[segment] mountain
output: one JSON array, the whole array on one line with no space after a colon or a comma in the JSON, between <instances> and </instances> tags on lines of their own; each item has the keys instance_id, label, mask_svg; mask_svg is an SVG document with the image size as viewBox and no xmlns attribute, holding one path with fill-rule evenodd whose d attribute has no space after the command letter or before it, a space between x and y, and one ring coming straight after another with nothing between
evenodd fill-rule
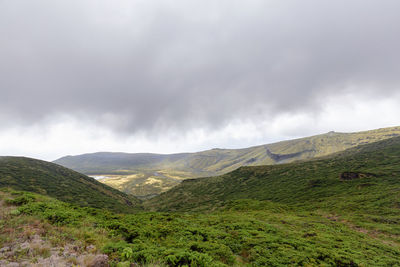
<instances>
[{"instance_id":1,"label":"mountain","mask_svg":"<svg viewBox=\"0 0 400 267\"><path fill-rule=\"evenodd\" d=\"M296 228L297 223L312 230L302 237L320 237L329 232L330 227L324 218L338 225L339 230L342 226L360 234L355 239L359 245L353 244L348 249L352 251L365 241L367 237L374 239L376 244L386 244L398 251L394 253L391 262L381 263L376 262L367 264L364 260L345 263L338 261L326 265L331 266L395 266L400 264L400 186L400 137L394 137L389 139L360 146L320 158L278 165L262 166L245 166L221 176L187 180L170 190L144 202L145 209L159 211L213 213L220 214L220 210L229 210L242 211L235 217L250 216L248 220L264 219L267 224L275 220L279 229L290 227ZM336 233L321 243L340 242L331 248L334 252L338 248L342 249L346 241ZM273 240L270 235L261 247L265 246L269 249L261 250L259 255L267 255L280 246L269 245ZM229 221L229 215L221 216L212 221L217 225L222 222ZM272 218L265 214L265 210L275 211L276 215ZM293 212L296 219L288 221L287 216ZM324 266L316 260L310 266ZM383 257L388 256L387 252L382 252ZM259 238L259 234L255 233L254 239ZM314 241L309 240L313 244L322 244ZM291 265L290 260L283 265ZM269 263L265 265L279 266ZM293 245L296 250L301 248ZM320 258L328 259L324 255ZM299 256L304 256L302 251Z\"/></svg>"},{"instance_id":2,"label":"mountain","mask_svg":"<svg viewBox=\"0 0 400 267\"><path fill-rule=\"evenodd\" d=\"M21 190L34 192L54 197L60 200L78 205L109 209L120 212L125 211L131 211L139 209L140 201L135 198L110 187L91 178L56 164L34 159L21 157L0 157L0 187L8 187L17 190Z\"/></svg>"},{"instance_id":3,"label":"mountain","mask_svg":"<svg viewBox=\"0 0 400 267\"><path fill-rule=\"evenodd\" d=\"M113 153L105 152L63 157L53 162L89 175L96 175L100 177L100 181L120 190L138 196L156 195L170 189L180 183L184 179L220 175L234 170L242 166L252 166L282 164L324 156L363 144L371 143L400 135L400 127L392 127L368 131L349 133L343 133L331 132L315 136L241 149L215 149L194 153L186 153L165 155L157 154L145 154Z\"/></svg>"},{"instance_id":4,"label":"mountain","mask_svg":"<svg viewBox=\"0 0 400 267\"><path fill-rule=\"evenodd\" d=\"M232 201L240 199L251 199L274 202L300 208L305 206L314 210L323 209L340 209L346 206L366 211L371 215L381 212L395 213L400 216L400 136L385 140L360 146L322 158L285 164L265 166L246 166L229 173L220 176L205 178L184 180L181 184L166 192L145 202L145 207L155 210L168 211L179 211L208 210L224 205L228 201ZM399 216L396 220L400 223Z\"/></svg>"},{"instance_id":5,"label":"mountain","mask_svg":"<svg viewBox=\"0 0 400 267\"><path fill-rule=\"evenodd\" d=\"M269 166L245 166L221 176L186 180L169 191L143 202L144 212L129 214L76 206L47 197L29 192L16 192L0 188L0 266L24 266L36 263L46 266L54 263L58 266L82 265L91 266L205 266L400 266L400 136L389 139L359 146L321 158ZM51 179L44 179L44 171L48 170L54 178L54 164L39 165L37 161L30 163L24 159L24 164L3 164L2 178L7 172L23 178L21 188L29 188L29 179L47 182L38 186L42 188L51 184ZM57 185L72 180L68 171L62 168L58 173L65 178L56 177ZM85 189L74 193L75 199L81 199L88 187L79 183L74 186ZM70 195L69 187L63 187L59 189Z\"/></svg>"}]
</instances>

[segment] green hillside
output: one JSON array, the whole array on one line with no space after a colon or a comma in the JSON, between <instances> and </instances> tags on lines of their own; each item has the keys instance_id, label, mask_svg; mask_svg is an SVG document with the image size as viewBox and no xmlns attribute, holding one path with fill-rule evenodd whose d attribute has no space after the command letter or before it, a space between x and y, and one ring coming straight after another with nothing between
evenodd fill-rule
<instances>
[{"instance_id":1,"label":"green hillside","mask_svg":"<svg viewBox=\"0 0 400 267\"><path fill-rule=\"evenodd\" d=\"M168 192L143 202L145 210L134 214L120 214L95 208L79 207L72 203L66 203L41 195L4 189L0 191L0 264L45 263L50 258L72 265L92 266L96 256L105 256L111 266L212 266L400 266L400 136L360 146L322 158L292 163L266 166L246 166L221 176L186 180ZM31 186L26 181L38 176L49 168L54 175L54 164L21 158L4 158L12 161L21 160L25 163L2 164L2 169L8 169L8 176L24 177L20 190L31 190ZM71 172L58 166L60 176L70 177ZM82 199L83 191L67 193L74 194L76 199ZM55 194L59 199L64 194L60 191ZM38 249L36 242L40 242L44 249ZM88 188L80 184L75 187Z\"/></svg>"},{"instance_id":2,"label":"green hillside","mask_svg":"<svg viewBox=\"0 0 400 267\"><path fill-rule=\"evenodd\" d=\"M220 266L396 266L400 265L399 232L394 232L396 223L383 217L373 223L375 229L371 230L371 225L354 224L336 214L324 213L317 210L310 211L268 201L240 200L229 202L218 210L213 212L150 212L133 214L116 214L92 208L81 208L43 196L30 193L0 191L0 265L14 264L19 263L23 266L38 263L47 266L54 262L60 266L96 266L96 255L109 262L110 266Z\"/></svg>"},{"instance_id":3,"label":"green hillside","mask_svg":"<svg viewBox=\"0 0 400 267\"><path fill-rule=\"evenodd\" d=\"M84 206L111 209L117 211L130 211L137 210L140 203L137 199L112 188L91 178L56 164L29 158L17 157L0 157L0 187L8 187L17 190L21 190L34 192L54 197L60 200Z\"/></svg>"},{"instance_id":4,"label":"green hillside","mask_svg":"<svg viewBox=\"0 0 400 267\"><path fill-rule=\"evenodd\" d=\"M323 214L335 214L355 224L360 224L364 227L372 227L374 231L383 231L395 236L398 241L400 236L400 136L390 139L357 147L325 158L302 162L269 166L247 167L242 167L230 173L215 177L185 180L178 186L144 203L148 209L164 211L175 211L214 210L226 205L227 201L232 201L242 199L251 199L265 201L287 205L296 209L314 211Z\"/></svg>"},{"instance_id":5,"label":"green hillside","mask_svg":"<svg viewBox=\"0 0 400 267\"><path fill-rule=\"evenodd\" d=\"M106 177L100 181L120 190L138 196L155 195L166 191L178 184L184 179L219 175L232 171L242 166L252 166L282 164L324 156L360 145L371 143L400 135L400 126L369 131L350 133L342 133L332 132L320 135L242 149L216 149L195 153L189 153L165 155L151 154L110 153L106 152L65 157L54 161L56 163L89 175L100 175Z\"/></svg>"}]
</instances>

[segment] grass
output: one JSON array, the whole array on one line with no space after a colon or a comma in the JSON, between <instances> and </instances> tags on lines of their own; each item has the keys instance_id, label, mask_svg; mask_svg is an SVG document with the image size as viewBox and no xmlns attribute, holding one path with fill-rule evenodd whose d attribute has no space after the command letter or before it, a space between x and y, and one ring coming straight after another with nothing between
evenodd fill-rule
<instances>
[{"instance_id":1,"label":"grass","mask_svg":"<svg viewBox=\"0 0 400 267\"><path fill-rule=\"evenodd\" d=\"M170 213L150 212L134 214L116 214L108 211L91 208L83 208L31 193L13 193L28 196L29 202L23 202L18 208L21 214L13 216L13 220L2 221L3 229L7 228L4 224L10 224L15 228L26 223L27 217L31 220L40 220L41 224L47 224L47 230L43 235L51 240L56 239L55 244L59 245L72 240L80 243L82 248L94 244L109 256L111 266L126 262L143 265L176 266L188 265L193 266L395 266L400 264L400 251L398 245L355 229L346 223L322 216L317 212L299 211L288 206L265 201L251 200L239 200L230 202L219 211L208 213ZM0 233L0 247L6 243L8 234ZM59 214L69 214L64 216Z\"/></svg>"},{"instance_id":2,"label":"grass","mask_svg":"<svg viewBox=\"0 0 400 267\"><path fill-rule=\"evenodd\" d=\"M152 172L140 172L136 174L122 175L124 174L116 175L102 175L106 178L99 179L99 181L109 186L119 190L128 194L131 194L139 198L146 198L154 196L166 191L170 189L180 183L184 179L173 173L171 174L164 172L158 172L154 171Z\"/></svg>"},{"instance_id":3,"label":"grass","mask_svg":"<svg viewBox=\"0 0 400 267\"><path fill-rule=\"evenodd\" d=\"M358 225L362 222L364 226L376 228L383 231L386 225L391 222L389 229L394 234L399 234L400 202L400 138L396 137L391 139L358 147L332 156L316 160L270 166L242 167L230 173L221 176L188 180L183 181L180 185L159 196L144 202L145 207L150 210L167 211L200 211L216 209L224 205L228 201L243 199L267 200L276 203L288 205L299 210L319 210L326 213L338 214ZM341 174L350 171L365 174L362 178L351 180L344 180L340 178ZM380 220L383 222L378 224L374 223Z\"/></svg>"},{"instance_id":4,"label":"grass","mask_svg":"<svg viewBox=\"0 0 400 267\"><path fill-rule=\"evenodd\" d=\"M65 259L67 262L82 266L90 266L88 265L80 265L84 262L89 262L95 254L102 253L99 249L107 242L116 242L120 239L108 236L104 229L93 227L93 223L81 217L79 224L71 223L79 217L68 219L71 224L67 225L66 220L58 221L51 219L58 216L62 210L71 215L79 208L48 197L26 192L15 191L4 188L0 192L0 248L4 248L2 253L0 250L0 266L7 265L7 261L21 264L21 266L31 266L31 264L39 264L39 266L49 266L50 262L40 261L51 256L61 256L66 254ZM40 215L23 211L22 210L33 204L35 202L37 208L43 212ZM53 258L51 265L65 266L64 262L58 258ZM52 209L53 214L49 211L43 213L47 209ZM29 201L20 201L20 199L26 199Z\"/></svg>"},{"instance_id":5,"label":"grass","mask_svg":"<svg viewBox=\"0 0 400 267\"><path fill-rule=\"evenodd\" d=\"M106 208L121 212L136 211L140 205L140 201L133 197L112 188L99 182L94 179L55 164L43 161L28 158L16 157L0 157L0 187L10 187L16 190L21 190L34 192L55 197L61 200L77 204L83 206L90 206L100 208Z\"/></svg>"},{"instance_id":6,"label":"grass","mask_svg":"<svg viewBox=\"0 0 400 267\"><path fill-rule=\"evenodd\" d=\"M367 144L315 160L268 166L245 166L225 175L183 181L180 185L152 199L143 201L144 209L133 213L116 212L103 205L101 209L93 207L81 207L79 202L63 202L47 196L24 192L3 191L0 195L0 204L5 207L0 214L0 249L19 237L32 235L36 228L26 231L28 225L38 224L43 237L56 247L72 242L77 243L82 251L91 245L108 255L111 266L128 266L133 263L145 266L400 266L400 136L383 141ZM89 186L80 184L80 192ZM46 248L40 253L46 255ZM27 174L24 179L31 180Z\"/></svg>"},{"instance_id":7,"label":"grass","mask_svg":"<svg viewBox=\"0 0 400 267\"><path fill-rule=\"evenodd\" d=\"M288 163L300 160L305 160L328 155L357 146L391 138L400 135L400 126L369 131L352 133L340 133L332 132L325 134L242 149L215 149L194 153L173 154L169 155L149 154L109 153L98 153L64 157L54 162L86 174L113 175L123 176L128 181L115 187L120 190L138 196L159 194L172 186L177 185L181 179L190 178L212 176L224 174L243 166L255 166ZM166 181L157 185L150 185L145 181L150 181L153 172L164 173L158 179ZM139 183L136 176L128 177L133 174L142 177L143 182ZM114 186L111 181L109 185Z\"/></svg>"}]
</instances>

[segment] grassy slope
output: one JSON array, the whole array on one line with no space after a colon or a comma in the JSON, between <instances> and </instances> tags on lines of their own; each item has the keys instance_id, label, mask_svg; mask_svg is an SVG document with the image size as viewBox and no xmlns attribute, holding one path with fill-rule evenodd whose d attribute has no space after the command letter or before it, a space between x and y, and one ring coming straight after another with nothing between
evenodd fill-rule
<instances>
[{"instance_id":1,"label":"grassy slope","mask_svg":"<svg viewBox=\"0 0 400 267\"><path fill-rule=\"evenodd\" d=\"M9 187L18 190L30 191L51 196L64 201L84 206L88 206L111 209L117 211L124 211L135 210L141 204L138 200L99 182L94 179L53 163L28 158L18 157L0 157L0 187Z\"/></svg>"},{"instance_id":2,"label":"grassy slope","mask_svg":"<svg viewBox=\"0 0 400 267\"><path fill-rule=\"evenodd\" d=\"M226 201L241 199L248 199L265 200L288 205L299 210L317 211L326 216L337 217L350 222L355 225L394 236L399 242L400 232L400 136L390 139L354 148L329 157L303 162L270 166L244 167L222 176L189 180L183 181L180 185L144 203L146 207L155 210L169 211L208 210L225 205ZM344 181L339 178L341 174L347 171L363 173L368 176L359 179Z\"/></svg>"},{"instance_id":3,"label":"grassy slope","mask_svg":"<svg viewBox=\"0 0 400 267\"><path fill-rule=\"evenodd\" d=\"M83 173L92 174L127 174L135 173L136 170L153 170L158 168L162 164L167 164L171 161L175 161L185 157L188 154L176 154L168 155L145 153L136 153L136 154L112 152L99 152L97 153L86 154L75 156L66 156L54 161L56 163Z\"/></svg>"},{"instance_id":4,"label":"grassy slope","mask_svg":"<svg viewBox=\"0 0 400 267\"><path fill-rule=\"evenodd\" d=\"M184 178L181 177L185 177L188 178L192 175L181 172L176 172L168 171L170 172L160 171L146 171L137 171L136 173L111 175L110 174L102 175L99 181L121 191L135 196L139 198L147 198L161 193L166 191L180 183Z\"/></svg>"},{"instance_id":5,"label":"grassy slope","mask_svg":"<svg viewBox=\"0 0 400 267\"><path fill-rule=\"evenodd\" d=\"M42 240L49 241L52 245L44 249L29 251L23 249L13 248L14 254L0 253L0 260L16 262L34 262L45 260L50 251L57 250L62 259L76 264L76 256L86 252L95 244L94 253L107 253L112 267L119 262L125 262L123 266L129 266L134 263L144 266L368 266L398 266L400 262L400 250L398 245L385 236L376 236L365 232L346 223L319 215L318 213L293 209L287 206L265 201L243 200L232 202L217 212L207 213L163 213L115 214L91 208L81 208L42 196L30 193L0 192L0 202L9 204L8 213L0 212L0 248L13 246L16 240L29 242L32 236L40 235ZM65 248L73 245L77 252L73 254L65 254Z\"/></svg>"},{"instance_id":6,"label":"grassy slope","mask_svg":"<svg viewBox=\"0 0 400 267\"><path fill-rule=\"evenodd\" d=\"M67 240L72 240L84 248L92 244L108 255L112 264L123 261L142 265L191 266L399 266L400 260L400 137L391 139L358 147L324 158L310 161L270 166L244 167L223 176L184 181L177 187L145 203L146 207L171 212L146 212L134 214L117 214L107 211L90 208L81 208L46 197L28 193L11 193L13 200L2 200L10 205L20 205L8 214L5 219L0 218L0 248L9 246L13 242L8 229L24 229L26 222L38 219L55 227L61 227L63 235L44 232L43 240L54 240L62 246ZM344 181L338 178L345 171L361 172L365 177L359 179ZM23 252L18 252L24 261L36 260ZM19 260L0 253L0 260ZM5 192L6 198L10 198L10 193Z\"/></svg>"},{"instance_id":7,"label":"grassy slope","mask_svg":"<svg viewBox=\"0 0 400 267\"><path fill-rule=\"evenodd\" d=\"M173 154L169 155L149 154L110 153L106 152L80 155L78 156L66 156L53 162L84 173L94 174L98 173L103 174L120 174L126 172L140 170L148 170L171 169L182 170L197 174L212 174L225 173L241 166L248 165L250 166L292 162L296 160L313 158L330 154L360 145L378 141L400 135L400 127L393 127L369 131L352 133L337 133L333 132L325 134L309 137L242 149L215 149L194 153Z\"/></svg>"},{"instance_id":8,"label":"grassy slope","mask_svg":"<svg viewBox=\"0 0 400 267\"><path fill-rule=\"evenodd\" d=\"M88 227L88 222L85 218L81 218L80 227L74 226L68 226L60 222L66 218L61 215L70 214L75 209L80 209L48 197L25 192L18 192L12 191L2 188L0 191L0 266L86 266L91 267L96 266L96 257L103 256L100 250L104 243L120 239L107 236L105 230ZM42 212L40 217L34 214L22 213L18 210L33 201L40 205ZM48 208L53 208L50 213Z\"/></svg>"},{"instance_id":9,"label":"grassy slope","mask_svg":"<svg viewBox=\"0 0 400 267\"><path fill-rule=\"evenodd\" d=\"M195 153L165 155L149 154L105 153L98 153L64 157L54 162L86 174L119 174L118 180L126 180L118 185L118 189L137 195L158 194L164 191L162 180L168 181L168 187L179 184L181 179L188 178L219 175L236 169L242 166L250 166L280 164L318 157L327 155L353 147L386 139L400 134L400 126L369 131L352 133L337 133L333 132L315 136L242 149L216 149ZM150 175L155 171L163 172L166 178ZM103 181L112 187L116 183L111 178ZM129 177L129 174L134 174L141 178L146 176L146 180L137 179ZM161 181L153 184L148 182L149 178Z\"/></svg>"}]
</instances>

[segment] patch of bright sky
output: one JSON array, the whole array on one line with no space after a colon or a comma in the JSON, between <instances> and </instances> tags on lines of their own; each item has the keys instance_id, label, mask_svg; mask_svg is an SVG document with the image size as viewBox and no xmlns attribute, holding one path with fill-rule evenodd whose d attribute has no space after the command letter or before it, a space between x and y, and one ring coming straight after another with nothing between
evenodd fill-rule
<instances>
[{"instance_id":1,"label":"patch of bright sky","mask_svg":"<svg viewBox=\"0 0 400 267\"><path fill-rule=\"evenodd\" d=\"M91 124L68 116L59 117L48 120L46 125L40 124L34 126L3 129L0 134L0 149L1 155L25 156L48 160L53 160L66 155L72 155L102 151L169 153L193 152L215 148L240 148L323 133L333 130L341 132L359 131L400 125L400 94L386 98L374 98L351 94L340 95L325 100L326 105L316 114L308 112L298 113L284 113L271 119L268 115L258 117L257 120L240 120L232 121L218 130L212 130L203 128L191 129L184 133L172 132L167 132L163 135L149 136L142 132L132 136L120 135L100 125Z\"/></svg>"}]
</instances>

